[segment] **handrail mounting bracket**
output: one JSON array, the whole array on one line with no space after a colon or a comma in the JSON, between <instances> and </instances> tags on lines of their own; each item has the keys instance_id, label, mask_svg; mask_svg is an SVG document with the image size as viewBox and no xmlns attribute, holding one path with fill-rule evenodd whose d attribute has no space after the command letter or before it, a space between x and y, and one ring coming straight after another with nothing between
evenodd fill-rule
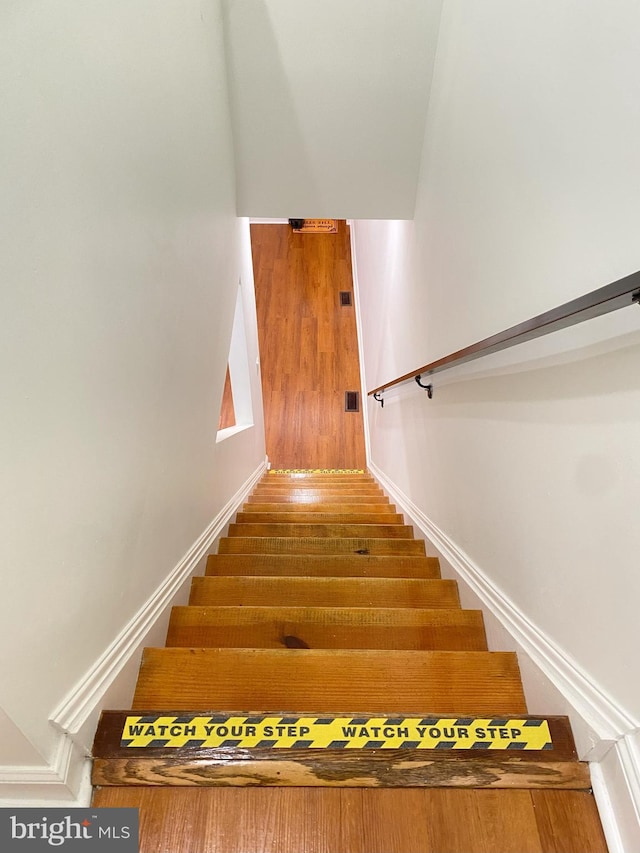
<instances>
[{"instance_id":1,"label":"handrail mounting bracket","mask_svg":"<svg viewBox=\"0 0 640 853\"><path fill-rule=\"evenodd\" d=\"M421 374L415 375L415 380L419 387L424 389L427 391L427 395L428 399L432 399L433 395L433 384L426 384L426 385L421 382Z\"/></svg>"}]
</instances>

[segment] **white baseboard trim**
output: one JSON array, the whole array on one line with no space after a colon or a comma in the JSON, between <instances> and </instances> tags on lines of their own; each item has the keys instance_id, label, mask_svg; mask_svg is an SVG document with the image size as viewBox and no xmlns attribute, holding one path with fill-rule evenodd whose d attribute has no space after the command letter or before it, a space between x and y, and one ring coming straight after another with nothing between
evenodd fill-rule
<instances>
[{"instance_id":1,"label":"white baseboard trim","mask_svg":"<svg viewBox=\"0 0 640 853\"><path fill-rule=\"evenodd\" d=\"M629 853L640 849L640 737L637 732L620 739L603 759L590 765L592 784L610 853Z\"/></svg>"},{"instance_id":2,"label":"white baseboard trim","mask_svg":"<svg viewBox=\"0 0 640 853\"><path fill-rule=\"evenodd\" d=\"M640 849L640 724L623 709L573 660L527 617L449 537L430 519L369 459L368 467L381 486L449 566L455 575L480 602L484 610L499 622L511 638L519 654L521 669L525 656L528 665L532 664L562 697L573 727L581 758L591 763L593 784L610 850L625 853Z\"/></svg>"},{"instance_id":3,"label":"white baseboard trim","mask_svg":"<svg viewBox=\"0 0 640 853\"><path fill-rule=\"evenodd\" d=\"M90 761L84 748L74 742L70 736L60 733L57 738L54 756L51 763L38 766L8 766L0 767L0 807L39 806L54 807L85 806L89 804L91 794L90 773Z\"/></svg>"},{"instance_id":4,"label":"white baseboard trim","mask_svg":"<svg viewBox=\"0 0 640 853\"><path fill-rule=\"evenodd\" d=\"M112 643L85 673L51 714L49 721L57 732L55 753L52 762L38 766L0 767L0 806L40 805L87 806L91 796L90 773L90 749L96 722L109 694L123 692L116 688L119 680L135 683L138 662L137 655L146 644L155 627L167 618L174 600L183 586L196 572L199 563L205 559L235 513L266 470L262 462L216 516L168 576L133 617Z\"/></svg>"}]
</instances>

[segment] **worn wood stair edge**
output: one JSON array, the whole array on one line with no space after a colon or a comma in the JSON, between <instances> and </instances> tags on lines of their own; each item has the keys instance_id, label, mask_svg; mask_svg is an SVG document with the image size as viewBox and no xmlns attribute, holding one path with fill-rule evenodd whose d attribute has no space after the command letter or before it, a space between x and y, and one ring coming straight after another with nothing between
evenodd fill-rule
<instances>
[{"instance_id":1,"label":"worn wood stair edge","mask_svg":"<svg viewBox=\"0 0 640 853\"><path fill-rule=\"evenodd\" d=\"M388 787L527 788L591 790L588 764L581 762L548 762L529 759L501 759L496 756L468 759L438 756L430 761L421 756L402 756L378 756L369 763L351 755L347 760L341 754L342 764L313 756L299 755L278 760L260 761L246 755L234 761L209 758L187 761L174 758L94 759L92 781L95 786L139 785L190 786L230 786Z\"/></svg>"},{"instance_id":2,"label":"worn wood stair edge","mask_svg":"<svg viewBox=\"0 0 640 853\"><path fill-rule=\"evenodd\" d=\"M524 751L516 757L506 751L480 750L456 750L456 755L433 749L338 750L334 749L204 748L192 745L177 748L155 747L128 747L120 744L126 718L135 714L131 711L107 711L102 714L93 749L93 785L123 785L184 786L253 785L344 787L422 787L531 788L588 790L590 786L588 765L578 761L568 720L564 717L547 717L554 749ZM148 719L159 716L171 718L186 712L141 710ZM189 716L213 716L218 712L190 711ZM233 716L251 716L261 712L232 712Z\"/></svg>"}]
</instances>

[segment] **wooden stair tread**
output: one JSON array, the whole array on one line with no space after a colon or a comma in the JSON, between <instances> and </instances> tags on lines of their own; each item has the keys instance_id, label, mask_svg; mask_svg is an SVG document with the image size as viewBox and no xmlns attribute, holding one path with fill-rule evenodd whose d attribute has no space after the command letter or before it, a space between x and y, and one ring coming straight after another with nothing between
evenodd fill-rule
<instances>
[{"instance_id":1,"label":"wooden stair tread","mask_svg":"<svg viewBox=\"0 0 640 853\"><path fill-rule=\"evenodd\" d=\"M381 488L377 481L369 473L361 474L319 474L305 473L278 474L268 472L258 482L256 488L270 485L274 483L282 486L293 487L309 483L318 483L323 486L348 485L357 485L373 486L377 489Z\"/></svg>"},{"instance_id":2,"label":"wooden stair tread","mask_svg":"<svg viewBox=\"0 0 640 853\"><path fill-rule=\"evenodd\" d=\"M189 603L195 606L205 605L248 606L270 605L311 606L334 607L400 607L445 608L460 607L456 581L436 579L322 577L228 576L193 577Z\"/></svg>"},{"instance_id":3,"label":"wooden stair tread","mask_svg":"<svg viewBox=\"0 0 640 853\"><path fill-rule=\"evenodd\" d=\"M304 650L147 648L144 653L132 708L174 708L259 709L263 711L401 713L429 713L463 715L489 715L527 714L526 705L515 653L488 652L365 650Z\"/></svg>"},{"instance_id":4,"label":"wooden stair tread","mask_svg":"<svg viewBox=\"0 0 640 853\"><path fill-rule=\"evenodd\" d=\"M302 503L289 502L263 503L256 503L244 502L241 512L246 514L261 513L286 513L290 515L321 514L329 514L344 516L353 513L379 516L383 517L401 515L396 512L396 506L388 503L346 503L324 502Z\"/></svg>"},{"instance_id":5,"label":"wooden stair tread","mask_svg":"<svg viewBox=\"0 0 640 853\"><path fill-rule=\"evenodd\" d=\"M255 523L230 523L228 536L249 537L289 537L356 538L361 537L399 539L414 539L413 527L402 524L359 524L343 522L330 524L316 523L269 523L265 524Z\"/></svg>"},{"instance_id":6,"label":"wooden stair tread","mask_svg":"<svg viewBox=\"0 0 640 853\"><path fill-rule=\"evenodd\" d=\"M440 578L439 559L434 557L397 555L398 556L298 554L215 554L208 557L206 571L207 576L229 575L323 576L376 577L413 577Z\"/></svg>"},{"instance_id":7,"label":"wooden stair tread","mask_svg":"<svg viewBox=\"0 0 640 853\"><path fill-rule=\"evenodd\" d=\"M261 484L275 483L296 484L302 483L305 484L312 483L325 484L330 483L359 484L361 483L378 485L372 475L364 473L357 474L345 473L296 473L288 474L270 472L260 480Z\"/></svg>"},{"instance_id":8,"label":"wooden stair tread","mask_svg":"<svg viewBox=\"0 0 640 853\"><path fill-rule=\"evenodd\" d=\"M246 503L250 504L257 503L298 503L309 505L325 503L338 504L356 504L361 503L370 504L389 505L389 498L382 493L370 494L346 494L340 490L331 493L319 491L313 494L305 494L302 499L300 495L291 494L287 492L271 492L267 493L254 492L248 497Z\"/></svg>"},{"instance_id":9,"label":"wooden stair tread","mask_svg":"<svg viewBox=\"0 0 640 853\"><path fill-rule=\"evenodd\" d=\"M235 523L239 525L252 524L267 524L290 525L294 524L351 525L389 525L404 526L404 515L387 513L381 518L382 513L370 513L353 511L349 514L325 512L303 512L273 511L267 512L243 511L236 514Z\"/></svg>"},{"instance_id":10,"label":"wooden stair tread","mask_svg":"<svg viewBox=\"0 0 640 853\"><path fill-rule=\"evenodd\" d=\"M414 539L364 538L282 537L224 537L220 540L218 552L222 554L237 553L342 554L363 554L396 555L406 554L420 556L426 556L424 541Z\"/></svg>"},{"instance_id":11,"label":"wooden stair tread","mask_svg":"<svg viewBox=\"0 0 640 853\"><path fill-rule=\"evenodd\" d=\"M353 487L355 486L329 488L315 487L303 488L271 485L269 486L259 486L254 490L253 495L264 498L268 496L284 496L302 502L307 499L324 499L342 496L347 497L374 497L381 496L388 500L379 487L369 486Z\"/></svg>"},{"instance_id":12,"label":"wooden stair tread","mask_svg":"<svg viewBox=\"0 0 640 853\"><path fill-rule=\"evenodd\" d=\"M166 641L167 647L318 648L349 648L447 650L487 650L481 611L454 609L434 609L367 607L287 607L251 606L187 606L173 608Z\"/></svg>"}]
</instances>

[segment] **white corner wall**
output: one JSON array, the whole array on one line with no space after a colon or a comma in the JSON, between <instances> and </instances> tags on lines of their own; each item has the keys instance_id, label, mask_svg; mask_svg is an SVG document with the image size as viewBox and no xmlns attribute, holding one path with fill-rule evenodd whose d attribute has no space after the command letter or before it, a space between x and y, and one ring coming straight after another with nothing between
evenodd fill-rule
<instances>
[{"instance_id":1,"label":"white corner wall","mask_svg":"<svg viewBox=\"0 0 640 853\"><path fill-rule=\"evenodd\" d=\"M637 233L640 220L640 55L637 50L640 8L633 2L519 2L492 0L481 5L445 0L428 118L415 219L410 222L355 222L354 231L365 378L368 389L640 268ZM368 423L371 466L407 507L449 564L496 616L561 694L557 711L571 714L583 755L598 761L612 791L624 788L630 798L608 830L611 849L633 850L640 844L637 734L640 716L640 681L637 667L640 530L636 514L640 499L640 311L631 308L436 378L433 401L415 387L386 395L384 408L369 400ZM527 684L531 712L552 712L532 675Z\"/></svg>"},{"instance_id":2,"label":"white corner wall","mask_svg":"<svg viewBox=\"0 0 640 853\"><path fill-rule=\"evenodd\" d=\"M0 599L0 801L74 800L84 780L81 759L90 744L90 725L106 696L128 702L143 640L163 641L160 618L197 566L243 493L265 464L259 377L253 382L255 425L216 445L216 432L239 277L246 292L245 317L252 318L252 282L247 223L236 219L235 175L219 0L183 4L133 0L96 4L65 0L35 4L8 0L0 10L3 192L0 202L3 286L0 295L3 401L1 459L3 595ZM255 323L248 331L251 364L258 353Z\"/></svg>"},{"instance_id":3,"label":"white corner wall","mask_svg":"<svg viewBox=\"0 0 640 853\"><path fill-rule=\"evenodd\" d=\"M412 217L441 0L325 0L316 3L297 0L225 0L230 82L234 123L239 215L255 217Z\"/></svg>"}]
</instances>

